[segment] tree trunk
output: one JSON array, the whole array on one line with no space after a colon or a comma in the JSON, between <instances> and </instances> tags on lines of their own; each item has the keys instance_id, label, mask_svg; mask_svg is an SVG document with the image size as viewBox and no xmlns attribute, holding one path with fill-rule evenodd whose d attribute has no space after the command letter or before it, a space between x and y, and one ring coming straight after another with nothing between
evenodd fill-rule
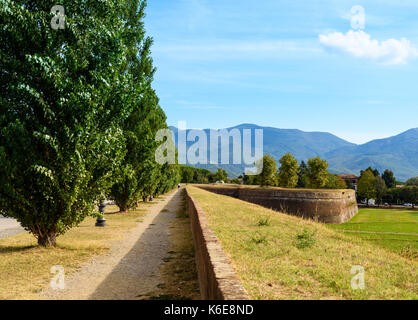
<instances>
[{"instance_id":1,"label":"tree trunk","mask_svg":"<svg viewBox=\"0 0 418 320\"><path fill-rule=\"evenodd\" d=\"M119 208L120 212L127 212L129 208L128 207L127 203L123 201L124 202L119 201L115 201L116 204Z\"/></svg>"},{"instance_id":2,"label":"tree trunk","mask_svg":"<svg viewBox=\"0 0 418 320\"><path fill-rule=\"evenodd\" d=\"M51 247L49 246L55 247L56 245L56 235L55 231L50 231L46 232L44 233L46 234L38 235L38 245L45 247Z\"/></svg>"}]
</instances>

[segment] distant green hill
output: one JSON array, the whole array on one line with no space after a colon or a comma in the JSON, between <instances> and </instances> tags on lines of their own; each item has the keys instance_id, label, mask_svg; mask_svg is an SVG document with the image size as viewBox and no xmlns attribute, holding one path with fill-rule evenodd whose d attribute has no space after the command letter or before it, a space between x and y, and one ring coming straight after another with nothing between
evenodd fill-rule
<instances>
[{"instance_id":1,"label":"distant green hill","mask_svg":"<svg viewBox=\"0 0 418 320\"><path fill-rule=\"evenodd\" d=\"M382 172L386 169L393 170L397 179L405 180L411 177L418 176L418 127L407 131L396 136L384 139L374 140L362 145L341 148L330 151L324 155L330 164L332 168L339 172L353 173L358 174L360 170L367 168L369 166L375 167Z\"/></svg>"},{"instance_id":2,"label":"distant green hill","mask_svg":"<svg viewBox=\"0 0 418 320\"><path fill-rule=\"evenodd\" d=\"M326 159L330 164L330 171L337 173L348 173L359 174L360 170L364 169L370 166L375 167L381 171L385 169L390 169L394 171L396 177L402 181L414 176L418 176L418 128L410 130L399 135L385 139L375 140L362 145L357 145L346 141L334 135L324 132L306 132L295 129L282 129L270 127L263 127L252 124L242 124L228 129L237 129L241 131L245 129L263 129L264 153L270 154L278 160L283 155L288 152L292 153L298 160L306 160L311 157L319 156ZM230 176L235 177L243 173L244 165L203 165L199 164L195 167L207 168L212 171L219 167L224 168ZM171 127L174 133L177 145L177 128ZM205 129L207 135L209 138L209 130ZM194 143L188 142L188 147Z\"/></svg>"}]
</instances>

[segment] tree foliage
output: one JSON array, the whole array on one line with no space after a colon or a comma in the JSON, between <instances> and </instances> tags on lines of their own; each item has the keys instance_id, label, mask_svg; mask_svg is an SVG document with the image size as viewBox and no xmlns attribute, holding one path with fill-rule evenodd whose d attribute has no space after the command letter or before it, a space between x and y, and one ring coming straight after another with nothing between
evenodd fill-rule
<instances>
[{"instance_id":1,"label":"tree foliage","mask_svg":"<svg viewBox=\"0 0 418 320\"><path fill-rule=\"evenodd\" d=\"M347 189L347 184L342 178L337 175L329 173L328 174L328 180L325 186L325 188L330 189Z\"/></svg>"},{"instance_id":2,"label":"tree foliage","mask_svg":"<svg viewBox=\"0 0 418 320\"><path fill-rule=\"evenodd\" d=\"M364 171L359 180L358 187L358 193L359 197L366 199L367 203L369 199L373 199L376 198L376 178L372 171L370 170L365 170L367 171Z\"/></svg>"},{"instance_id":3,"label":"tree foliage","mask_svg":"<svg viewBox=\"0 0 418 320\"><path fill-rule=\"evenodd\" d=\"M216 173L215 173L214 177L216 181L224 181L224 183L227 179L227 173L224 169L218 168Z\"/></svg>"},{"instance_id":4,"label":"tree foliage","mask_svg":"<svg viewBox=\"0 0 418 320\"><path fill-rule=\"evenodd\" d=\"M277 185L277 179L276 175L277 171L277 164L275 160L272 156L265 154L261 160L263 164L262 171L259 175L258 177L258 181L259 185L264 186L273 186Z\"/></svg>"},{"instance_id":5,"label":"tree foliage","mask_svg":"<svg viewBox=\"0 0 418 320\"><path fill-rule=\"evenodd\" d=\"M418 186L405 186L405 187L389 189L384 198L384 202L385 201L392 204L397 204L410 203L415 207L416 204L418 204Z\"/></svg>"},{"instance_id":6,"label":"tree foliage","mask_svg":"<svg viewBox=\"0 0 418 320\"><path fill-rule=\"evenodd\" d=\"M302 160L300 166L299 165L298 178L297 187L300 188L306 188L309 184L308 176L309 172L308 166L306 165L305 161Z\"/></svg>"},{"instance_id":7,"label":"tree foliage","mask_svg":"<svg viewBox=\"0 0 418 320\"><path fill-rule=\"evenodd\" d=\"M328 181L328 164L325 159L324 161L318 156L319 157L312 158L308 160L308 167L309 171L308 176L309 182L309 186L313 188L324 188L326 184Z\"/></svg>"},{"instance_id":8,"label":"tree foliage","mask_svg":"<svg viewBox=\"0 0 418 320\"><path fill-rule=\"evenodd\" d=\"M245 175L244 173L243 178L243 183L246 185L257 185L258 183L258 176L256 175Z\"/></svg>"},{"instance_id":9,"label":"tree foliage","mask_svg":"<svg viewBox=\"0 0 418 320\"><path fill-rule=\"evenodd\" d=\"M152 83L155 70L150 53L152 39L145 36L145 30L143 22L146 1L130 0L126 16L127 26L126 40L129 46L127 57L127 68L126 72L131 74L130 88L134 95L132 99L132 114L121 124L126 143L127 152L122 165L119 170L119 178L112 188L112 195L122 212L136 206L140 198L146 199L151 195L156 195L167 188L173 187L178 181L178 174L172 171L177 169L176 164L166 164L162 166L155 161L155 151L161 143L156 141L155 137L158 130L167 128L165 115L159 104L159 100L152 87Z\"/></svg>"},{"instance_id":10,"label":"tree foliage","mask_svg":"<svg viewBox=\"0 0 418 320\"><path fill-rule=\"evenodd\" d=\"M388 188L392 188L396 187L396 179L394 175L393 171L386 169L382 175L383 180L384 180L387 187Z\"/></svg>"},{"instance_id":11,"label":"tree foliage","mask_svg":"<svg viewBox=\"0 0 418 320\"><path fill-rule=\"evenodd\" d=\"M149 188L152 192L164 189L161 185L163 171L176 180L175 167L161 168L149 159L155 147L153 135L156 129L165 126L165 117L158 105L158 99L151 87L152 76L154 71L149 53L151 39L146 38L142 20L145 2L132 0L109 0L103 1L81 0L64 0L59 3L65 7L65 29L55 30L51 28L51 9L57 2L46 0L24 0L20 1L0 0L0 40L0 210L4 215L16 218L26 230L35 235L40 245L55 245L57 237L79 223L89 214L94 214L95 203L107 193L117 177L122 191L130 190L126 196L128 204L148 187L147 183L151 178L156 185Z\"/></svg>"},{"instance_id":12,"label":"tree foliage","mask_svg":"<svg viewBox=\"0 0 418 320\"><path fill-rule=\"evenodd\" d=\"M413 186L409 186L402 188L402 196L405 201L412 204L413 208L415 208L415 205L418 204L418 186L414 185Z\"/></svg>"},{"instance_id":13,"label":"tree foliage","mask_svg":"<svg viewBox=\"0 0 418 320\"><path fill-rule=\"evenodd\" d=\"M299 164L292 154L287 153L278 161L281 165L277 176L278 182L278 186L286 188L294 188L298 182Z\"/></svg>"},{"instance_id":14,"label":"tree foliage","mask_svg":"<svg viewBox=\"0 0 418 320\"><path fill-rule=\"evenodd\" d=\"M126 34L125 1L102 1L98 2L78 0L62 2L66 10L66 25L64 30L53 30L50 26L52 15L50 11L55 2L46 0L38 1L19 1L1 0L0 17L2 24L0 31L0 93L0 208L8 216L17 218L24 228L35 235L41 245L54 245L56 237L81 221L87 215L93 212L94 204L110 186L113 169L118 167L124 155L124 141L119 125L131 112L130 75L126 73L127 67L126 55L129 47L124 38Z\"/></svg>"},{"instance_id":15,"label":"tree foliage","mask_svg":"<svg viewBox=\"0 0 418 320\"><path fill-rule=\"evenodd\" d=\"M200 168L190 167L192 166L181 165L180 168L181 182L184 183L201 183L199 184L205 183L212 182L216 181L212 174L209 170Z\"/></svg>"},{"instance_id":16,"label":"tree foliage","mask_svg":"<svg viewBox=\"0 0 418 320\"><path fill-rule=\"evenodd\" d=\"M377 203L381 204L388 191L385 181L382 177L378 176L377 175L375 184L376 190L376 197Z\"/></svg>"},{"instance_id":17,"label":"tree foliage","mask_svg":"<svg viewBox=\"0 0 418 320\"><path fill-rule=\"evenodd\" d=\"M407 180L405 185L408 186L418 186L418 177L413 177L415 178L411 178Z\"/></svg>"},{"instance_id":18,"label":"tree foliage","mask_svg":"<svg viewBox=\"0 0 418 320\"><path fill-rule=\"evenodd\" d=\"M362 176L364 172L369 171L376 177L381 175L380 174L380 173L378 169L374 168L373 169L370 165L366 170L362 170L360 171L360 175Z\"/></svg>"}]
</instances>

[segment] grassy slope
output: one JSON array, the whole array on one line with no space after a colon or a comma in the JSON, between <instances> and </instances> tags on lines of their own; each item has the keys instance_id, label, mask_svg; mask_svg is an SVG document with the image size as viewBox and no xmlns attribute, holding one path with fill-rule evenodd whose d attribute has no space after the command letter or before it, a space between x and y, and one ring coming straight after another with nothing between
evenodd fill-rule
<instances>
[{"instance_id":1,"label":"grassy slope","mask_svg":"<svg viewBox=\"0 0 418 320\"><path fill-rule=\"evenodd\" d=\"M252 204L229 197L215 194L191 186L187 188L206 213L211 227L220 240L225 251L231 260L245 288L253 299L418 299L418 276L417 271L418 263L376 246L357 238L353 238L333 230L324 225L283 214ZM365 290L351 290L351 268L356 265L362 265L365 270ZM297 236L305 230L315 233L315 243L311 248L298 249ZM269 217L270 226L258 226L259 219Z\"/></svg>"},{"instance_id":2,"label":"grassy slope","mask_svg":"<svg viewBox=\"0 0 418 320\"><path fill-rule=\"evenodd\" d=\"M402 254L407 250L411 256L418 257L418 211L407 210L369 209L363 208L359 210L359 214L354 217L348 222L338 225L331 225L328 227L338 230L350 230L354 231L371 232L369 233L356 233L350 235L370 241L378 245ZM379 232L400 233L416 234L414 235L388 234L379 234Z\"/></svg>"},{"instance_id":3,"label":"grassy slope","mask_svg":"<svg viewBox=\"0 0 418 320\"><path fill-rule=\"evenodd\" d=\"M105 228L94 227L95 219L91 217L86 218L80 226L72 229L57 239L57 248L42 248L37 246L34 237L27 233L0 240L0 300L11 299L39 299L38 293L47 286L53 276L50 272L51 267L55 265L62 265L65 269L65 274L67 275L77 270L81 264L94 255L104 253L110 248L111 241L123 239L124 234L138 223L146 213L146 208L154 203L140 203L139 209L128 213L117 213L118 209L114 206L106 208L107 213L115 213L106 215L107 224ZM154 200L162 202L161 198Z\"/></svg>"}]
</instances>

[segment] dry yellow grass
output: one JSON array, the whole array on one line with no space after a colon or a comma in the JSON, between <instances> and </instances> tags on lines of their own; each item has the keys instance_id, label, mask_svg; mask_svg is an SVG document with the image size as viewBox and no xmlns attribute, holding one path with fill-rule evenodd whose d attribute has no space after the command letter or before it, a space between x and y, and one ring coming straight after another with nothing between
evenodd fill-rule
<instances>
[{"instance_id":1,"label":"dry yellow grass","mask_svg":"<svg viewBox=\"0 0 418 320\"><path fill-rule=\"evenodd\" d=\"M79 226L69 231L64 235L58 238L56 248L44 248L37 246L33 236L27 233L0 240L0 300L9 299L39 299L38 293L47 286L54 275L50 273L51 267L55 265L63 266L67 275L77 270L82 263L86 261L94 255L104 253L110 248L112 241L121 240L126 232L137 224L145 214L147 207L154 203L141 203L137 210L119 214L116 206L108 207L106 211L107 226L103 228L95 227L95 218L89 217Z\"/></svg>"},{"instance_id":2,"label":"dry yellow grass","mask_svg":"<svg viewBox=\"0 0 418 320\"><path fill-rule=\"evenodd\" d=\"M255 299L418 299L418 263L403 257L360 239L355 239L334 231L322 224L279 213L262 207L229 197L215 194L190 186L188 190L205 212L211 227L219 239L224 250L231 260L238 275L251 297ZM351 281L353 276L350 272L352 267L359 265L365 269L365 289L352 290ZM297 239L305 233L312 234L313 243L301 249L302 240ZM269 223L260 223L267 219Z\"/></svg>"}]
</instances>

